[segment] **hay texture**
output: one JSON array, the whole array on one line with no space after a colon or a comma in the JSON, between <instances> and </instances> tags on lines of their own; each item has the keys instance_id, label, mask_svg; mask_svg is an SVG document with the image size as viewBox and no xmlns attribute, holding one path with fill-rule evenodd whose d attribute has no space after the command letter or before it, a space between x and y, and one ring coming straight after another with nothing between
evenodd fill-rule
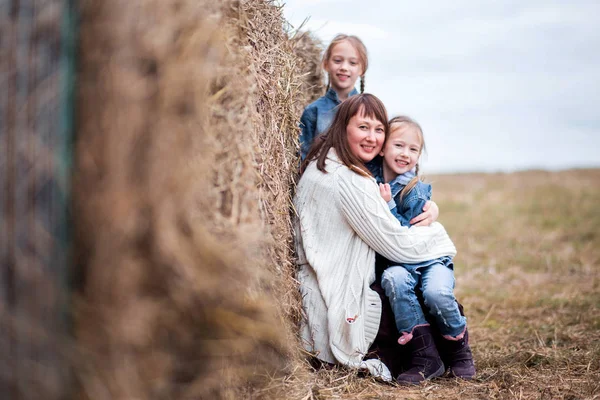
<instances>
[{"instance_id":1,"label":"hay texture","mask_svg":"<svg viewBox=\"0 0 600 400\"><path fill-rule=\"evenodd\" d=\"M314 97L314 67L298 54L309 52L310 44L288 37L280 9L267 1L136 0L125 2L115 0L81 1L78 92L78 118L74 182L74 206L80 274L75 321L80 353L76 366L81 399L139 399L166 398L223 399L282 396L269 386L273 379L289 374L297 363L297 342L294 324L299 314L299 301L292 267L290 201L297 168L298 120L303 107Z\"/></svg>"},{"instance_id":2,"label":"hay texture","mask_svg":"<svg viewBox=\"0 0 600 400\"><path fill-rule=\"evenodd\" d=\"M302 85L305 98L304 101L308 104L314 101L325 94L324 75L324 71L322 65L322 56L324 45L312 32L297 30L291 38L293 45L294 53L298 57L297 68L298 72L302 73L303 84Z\"/></svg>"}]
</instances>

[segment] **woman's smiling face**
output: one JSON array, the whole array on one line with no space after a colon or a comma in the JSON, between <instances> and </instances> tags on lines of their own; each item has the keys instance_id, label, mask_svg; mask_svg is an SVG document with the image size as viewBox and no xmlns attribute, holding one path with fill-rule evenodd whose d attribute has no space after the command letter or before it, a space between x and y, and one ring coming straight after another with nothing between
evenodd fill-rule
<instances>
[{"instance_id":1,"label":"woman's smiling face","mask_svg":"<svg viewBox=\"0 0 600 400\"><path fill-rule=\"evenodd\" d=\"M350 150L353 154L365 163L371 161L382 149L385 138L385 128L382 122L364 115L362 108L358 113L351 118L346 129L348 142Z\"/></svg>"}]
</instances>

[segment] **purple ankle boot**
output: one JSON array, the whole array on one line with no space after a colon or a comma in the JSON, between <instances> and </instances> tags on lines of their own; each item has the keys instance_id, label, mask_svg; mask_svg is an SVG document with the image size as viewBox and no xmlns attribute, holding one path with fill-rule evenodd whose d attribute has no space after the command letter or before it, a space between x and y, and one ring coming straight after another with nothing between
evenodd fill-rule
<instances>
[{"instance_id":1,"label":"purple ankle boot","mask_svg":"<svg viewBox=\"0 0 600 400\"><path fill-rule=\"evenodd\" d=\"M437 342L440 354L447 368L449 376L464 379L473 379L476 374L472 353L468 343L469 341L468 330L465 330L465 333L462 339L458 340L451 340L441 337Z\"/></svg>"},{"instance_id":2,"label":"purple ankle boot","mask_svg":"<svg viewBox=\"0 0 600 400\"><path fill-rule=\"evenodd\" d=\"M410 360L407 370L397 377L397 382L403 384L417 384L425 380L441 376L445 370L444 365L441 360L437 349L435 345L430 325L422 325L414 328L412 332L412 338L408 340L404 346Z\"/></svg>"}]
</instances>

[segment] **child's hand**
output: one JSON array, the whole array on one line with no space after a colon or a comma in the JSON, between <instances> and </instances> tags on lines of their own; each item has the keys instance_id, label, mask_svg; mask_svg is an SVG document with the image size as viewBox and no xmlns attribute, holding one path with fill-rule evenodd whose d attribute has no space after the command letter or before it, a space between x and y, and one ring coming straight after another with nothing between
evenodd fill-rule
<instances>
[{"instance_id":1,"label":"child's hand","mask_svg":"<svg viewBox=\"0 0 600 400\"><path fill-rule=\"evenodd\" d=\"M383 199L387 202L389 202L392 198L390 185L387 183L384 184L380 183L379 185L380 193Z\"/></svg>"}]
</instances>

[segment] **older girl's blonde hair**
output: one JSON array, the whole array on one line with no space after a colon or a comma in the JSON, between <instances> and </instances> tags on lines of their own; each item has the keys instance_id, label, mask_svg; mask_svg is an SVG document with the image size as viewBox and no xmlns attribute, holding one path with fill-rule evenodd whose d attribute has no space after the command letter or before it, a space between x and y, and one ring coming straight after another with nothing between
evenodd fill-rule
<instances>
[{"instance_id":1,"label":"older girl's blonde hair","mask_svg":"<svg viewBox=\"0 0 600 400\"><path fill-rule=\"evenodd\" d=\"M414 129L416 131L419 138L421 142L421 148L419 154L419 158L426 149L423 132L421 126L414 120L407 116L396 116L389 121L389 135L398 130ZM420 180L419 173L419 163L417 162L415 169L416 175L403 189L400 193L400 201L411 191Z\"/></svg>"}]
</instances>

